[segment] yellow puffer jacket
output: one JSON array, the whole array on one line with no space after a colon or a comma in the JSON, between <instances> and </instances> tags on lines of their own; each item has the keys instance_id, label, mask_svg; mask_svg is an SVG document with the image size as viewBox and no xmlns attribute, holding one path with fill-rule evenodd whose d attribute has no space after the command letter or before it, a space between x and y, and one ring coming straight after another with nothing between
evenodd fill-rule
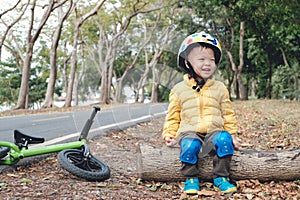
<instances>
[{"instance_id":1,"label":"yellow puffer jacket","mask_svg":"<svg viewBox=\"0 0 300 200\"><path fill-rule=\"evenodd\" d=\"M235 114L232 108L228 90L222 82L211 79L208 80L199 93L191 88L196 84L195 80L187 75L185 75L183 81L174 86L169 95L169 105L168 112L164 126L162 135L163 139L167 136L175 138L182 133L190 131L197 132L205 134L220 130L225 130L232 134L238 133L238 127L237 127Z\"/></svg>"}]
</instances>

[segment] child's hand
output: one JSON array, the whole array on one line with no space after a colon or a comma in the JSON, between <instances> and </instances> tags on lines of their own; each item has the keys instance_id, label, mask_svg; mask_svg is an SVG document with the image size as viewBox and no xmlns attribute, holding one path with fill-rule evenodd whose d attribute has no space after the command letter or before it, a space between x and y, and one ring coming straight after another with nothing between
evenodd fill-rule
<instances>
[{"instance_id":1,"label":"child's hand","mask_svg":"<svg viewBox=\"0 0 300 200\"><path fill-rule=\"evenodd\" d=\"M174 145L175 141L175 139L173 137L167 136L165 138L165 143L167 146L171 146Z\"/></svg>"},{"instance_id":2,"label":"child's hand","mask_svg":"<svg viewBox=\"0 0 300 200\"><path fill-rule=\"evenodd\" d=\"M240 147L240 139L232 135L233 143L235 149L238 150Z\"/></svg>"}]
</instances>

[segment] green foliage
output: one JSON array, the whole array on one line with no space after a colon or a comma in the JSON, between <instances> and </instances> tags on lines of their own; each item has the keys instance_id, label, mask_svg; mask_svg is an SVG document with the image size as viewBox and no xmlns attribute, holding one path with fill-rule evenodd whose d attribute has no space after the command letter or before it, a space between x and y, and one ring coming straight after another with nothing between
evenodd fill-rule
<instances>
[{"instance_id":1,"label":"green foliage","mask_svg":"<svg viewBox=\"0 0 300 200\"><path fill-rule=\"evenodd\" d=\"M295 99L299 98L300 28L299 12L300 4L298 0L284 1L277 0L263 1L253 0L249 1L235 0L231 1L227 0L223 1L217 0L206 1L202 0L193 0L181 1L174 5L174 0L169 0L167 5L162 12L154 11L150 13L142 13L133 17L126 31L117 38L118 42L117 51L114 57L114 75L116 79L120 78L126 69L133 61L135 55L142 45L144 34L144 26L147 27L147 34L153 36L144 50L147 51L149 61L153 57L157 43L163 31L167 27L176 29L176 35L159 59L158 64L173 70L177 70L177 50L183 38L190 33L197 31L204 30L218 36L226 48L230 50L237 65L239 64L239 28L241 20L245 22L244 51L244 65L242 74L244 82L249 90L255 90L257 98L284 98ZM85 59L85 71L78 92L83 96L91 92L96 93L99 89L101 78L101 70L98 43L104 42L101 58L105 59L110 44L117 40L113 38L125 25L126 20L133 12L142 8L145 10L157 5L155 0L145 0L141 1L129 0L107 1L95 16L84 22L80 30L80 39L79 44L83 46L83 52L78 52L78 63L77 70L81 71L81 59ZM30 103L41 102L45 96L46 88L46 82L50 72L50 63L49 59L51 34L39 39L39 45L36 45L33 57L30 81ZM94 3L79 1L76 9L77 13L73 12L64 25L61 39L59 43L57 62L58 71L57 82L55 89L56 95L60 95L63 89L65 78L62 73L65 69L68 75L69 68L63 69L64 62L70 54L73 41L75 17L78 19L92 8ZM16 60L10 60L0 64L1 73L0 82L0 104L16 104L21 77L19 69L13 64ZM146 55L142 53L139 57L134 70L130 71L124 83L134 88L144 69ZM218 67L223 80L228 80L230 89L235 88L232 70L225 51L223 49L223 58ZM15 31L15 39L8 39L3 43L14 49L14 41L18 42L21 51L25 52L25 47L22 43L21 31ZM162 81L158 92L160 100L167 100L169 86ZM150 31L160 15L161 19L154 33ZM234 41L232 42L231 27L234 32ZM50 23L47 31L51 32L52 27ZM152 78L150 74L148 78L151 83ZM150 91L150 83L146 88ZM176 8L174 13L169 11ZM252 82L256 83L252 89ZM105 35L100 35L102 30ZM285 57L287 64L283 62ZM162 76L163 80L168 78Z\"/></svg>"},{"instance_id":2,"label":"green foliage","mask_svg":"<svg viewBox=\"0 0 300 200\"><path fill-rule=\"evenodd\" d=\"M85 97L92 94L99 92L100 80L101 75L98 70L96 66L89 60L87 59L85 62L86 68L85 66L85 70L83 74L82 80L79 84L79 91L80 96Z\"/></svg>"},{"instance_id":3,"label":"green foliage","mask_svg":"<svg viewBox=\"0 0 300 200\"><path fill-rule=\"evenodd\" d=\"M291 0L293 1L283 2L278 0L264 1L243 1L239 0L231 1L222 1L218 0L208 1L188 0L184 5L190 9L195 15L191 14L191 17L182 18L183 23L182 26L190 32L197 30L216 30L221 37L221 40L228 49L230 47L234 57L235 62L238 63L239 25L241 21L245 21L244 56L245 66L243 72L243 76L248 79L248 84L255 79L257 83L256 90L258 98L264 98L273 96L280 97L279 93L287 93L284 79L277 77L282 65L284 66L282 50L285 54L286 58L289 63L294 62L296 57L299 64L300 52L300 23L298 15L300 7L299 1ZM228 42L232 39L229 33L230 28L228 22L232 25L235 34L235 38L233 46L228 46ZM223 67L227 65L221 62L220 66L221 72L226 76L231 73L225 73L226 68ZM294 89L290 88L290 92L295 93L298 87L294 85ZM278 92L279 88L284 91ZM297 65L299 72L299 66Z\"/></svg>"},{"instance_id":4,"label":"green foliage","mask_svg":"<svg viewBox=\"0 0 300 200\"><path fill-rule=\"evenodd\" d=\"M128 66L132 63L134 56L131 51L125 51L120 50L118 56L115 61L114 64L114 69L116 73L117 78L121 77L125 71Z\"/></svg>"},{"instance_id":5,"label":"green foliage","mask_svg":"<svg viewBox=\"0 0 300 200\"><path fill-rule=\"evenodd\" d=\"M9 105L7 106L13 105L17 102L18 96L19 88L21 81L21 75L18 69L12 64L10 64L14 62L8 63L1 62L0 65L0 105Z\"/></svg>"},{"instance_id":6,"label":"green foliage","mask_svg":"<svg viewBox=\"0 0 300 200\"><path fill-rule=\"evenodd\" d=\"M294 1L284 2L276 0L266 2L258 1L253 1L252 3L244 2L244 7L252 10L251 15L247 15L243 16L246 21L248 31L249 42L248 55L256 69L256 72L259 78L258 97L264 98L271 95L277 98L280 98L288 86L286 84L286 75L290 73L287 71L283 72L283 55L281 51L282 49L285 54L288 62L294 62L295 58L299 59L295 62L299 64L300 42L299 38L300 32L300 25L297 13L300 8L299 6L299 2ZM267 94L266 89L271 86L271 94ZM272 80L271 85L268 85L268 80ZM296 92L294 87L294 92Z\"/></svg>"},{"instance_id":7,"label":"green foliage","mask_svg":"<svg viewBox=\"0 0 300 200\"><path fill-rule=\"evenodd\" d=\"M169 88L167 88L160 86L158 92L158 101L161 102L168 102L169 100L169 95L171 91L171 89Z\"/></svg>"},{"instance_id":8,"label":"green foliage","mask_svg":"<svg viewBox=\"0 0 300 200\"><path fill-rule=\"evenodd\" d=\"M296 88L299 87L299 82L297 85L297 79L299 79L300 77L299 67L299 63L293 63L291 67L287 66L279 66L275 72L272 80L273 82L274 98L278 98L277 99L281 98L288 99L292 100L300 98L300 88Z\"/></svg>"},{"instance_id":9,"label":"green foliage","mask_svg":"<svg viewBox=\"0 0 300 200\"><path fill-rule=\"evenodd\" d=\"M47 76L44 76L43 72L43 68L38 66L33 68L30 71L31 77L30 75L29 91L30 89L29 98L29 103L30 107L33 107L35 103L40 104L44 100L47 88L47 84L46 80Z\"/></svg>"}]
</instances>

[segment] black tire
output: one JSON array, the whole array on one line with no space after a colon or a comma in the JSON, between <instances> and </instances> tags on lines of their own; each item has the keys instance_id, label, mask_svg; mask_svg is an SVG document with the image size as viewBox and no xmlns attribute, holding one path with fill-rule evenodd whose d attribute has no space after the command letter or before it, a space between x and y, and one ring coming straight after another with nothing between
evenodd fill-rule
<instances>
[{"instance_id":1,"label":"black tire","mask_svg":"<svg viewBox=\"0 0 300 200\"><path fill-rule=\"evenodd\" d=\"M10 148L9 147L1 146L0 147L0 159L5 157L10 150Z\"/></svg>"},{"instance_id":2,"label":"black tire","mask_svg":"<svg viewBox=\"0 0 300 200\"><path fill-rule=\"evenodd\" d=\"M78 177L91 181L103 181L109 178L110 178L110 170L108 166L103 162L92 155L91 154L87 157L84 157L83 152L82 150L72 149L67 149L69 150L64 150L58 153L58 160L62 168L63 168L72 174Z\"/></svg>"}]
</instances>

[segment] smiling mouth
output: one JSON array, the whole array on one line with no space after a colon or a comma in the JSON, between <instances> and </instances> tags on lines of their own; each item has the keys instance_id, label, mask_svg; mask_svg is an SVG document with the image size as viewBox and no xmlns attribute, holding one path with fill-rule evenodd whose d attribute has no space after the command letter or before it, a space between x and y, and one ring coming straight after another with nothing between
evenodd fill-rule
<instances>
[{"instance_id":1,"label":"smiling mouth","mask_svg":"<svg viewBox=\"0 0 300 200\"><path fill-rule=\"evenodd\" d=\"M212 69L205 68L201 70L203 71L210 72L211 70Z\"/></svg>"}]
</instances>

